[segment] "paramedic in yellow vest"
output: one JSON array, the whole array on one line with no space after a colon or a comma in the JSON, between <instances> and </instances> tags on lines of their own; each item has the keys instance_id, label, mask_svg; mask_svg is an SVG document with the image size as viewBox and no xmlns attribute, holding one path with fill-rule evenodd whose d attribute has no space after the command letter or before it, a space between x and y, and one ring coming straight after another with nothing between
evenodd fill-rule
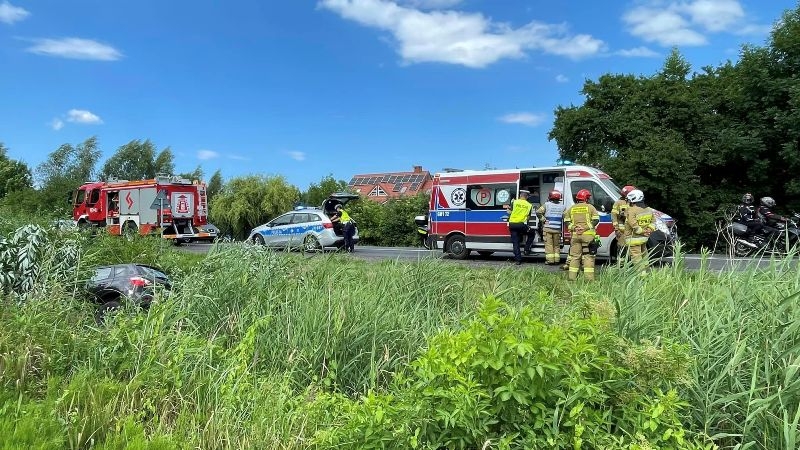
<instances>
[{"instance_id":1,"label":"paramedic in yellow vest","mask_svg":"<svg viewBox=\"0 0 800 450\"><path fill-rule=\"evenodd\" d=\"M596 235L595 228L599 222L599 214L595 207L588 202L592 194L586 189L582 189L576 195L576 202L564 214L564 219L571 233L570 250L570 265L568 275L569 280L576 280L582 262L585 280L590 281L595 279L595 256L597 248L595 239Z\"/></svg>"},{"instance_id":2,"label":"paramedic in yellow vest","mask_svg":"<svg viewBox=\"0 0 800 450\"><path fill-rule=\"evenodd\" d=\"M617 248L617 256L619 259L623 255L626 244L625 227L626 219L625 212L628 207L627 194L636 189L636 187L629 185L625 185L620 192L621 196L612 206L611 214L612 222L616 236Z\"/></svg>"},{"instance_id":3,"label":"paramedic in yellow vest","mask_svg":"<svg viewBox=\"0 0 800 450\"><path fill-rule=\"evenodd\" d=\"M565 207L561 200L562 196L560 191L554 190L548 194L548 201L538 208L537 214L543 218L543 237L545 245L545 265L559 264L560 260L560 249L563 218Z\"/></svg>"},{"instance_id":4,"label":"paramedic in yellow vest","mask_svg":"<svg viewBox=\"0 0 800 450\"><path fill-rule=\"evenodd\" d=\"M634 190L627 194L627 199L630 204L626 212L626 235L628 248L631 259L642 271L643 273L647 266L647 253L646 244L651 233L656 230L653 210L644 204L644 193L640 190Z\"/></svg>"},{"instance_id":5,"label":"paramedic in yellow vest","mask_svg":"<svg viewBox=\"0 0 800 450\"><path fill-rule=\"evenodd\" d=\"M510 205L504 205L505 209L510 212L510 216L508 220L508 225L512 243L515 262L519 266L522 262L522 256L520 250L520 244L522 236L527 236L525 247L525 253L529 254L533 243L533 239L530 235L530 230L528 224L528 219L532 210L532 204L527 201L529 191L525 190L519 190L519 198L511 201Z\"/></svg>"}]
</instances>

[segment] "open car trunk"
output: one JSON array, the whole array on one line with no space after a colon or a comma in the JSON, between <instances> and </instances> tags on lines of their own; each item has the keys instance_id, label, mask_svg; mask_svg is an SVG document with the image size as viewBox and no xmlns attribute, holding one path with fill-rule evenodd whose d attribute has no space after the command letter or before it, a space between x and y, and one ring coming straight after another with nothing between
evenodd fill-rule
<instances>
[{"instance_id":1,"label":"open car trunk","mask_svg":"<svg viewBox=\"0 0 800 450\"><path fill-rule=\"evenodd\" d=\"M357 194L342 192L332 194L322 203L321 209L326 216L330 218L334 216L336 212L335 207L340 204L344 207L348 202L360 198ZM334 231L337 236L343 236L343 226L341 223L335 222L333 227Z\"/></svg>"}]
</instances>

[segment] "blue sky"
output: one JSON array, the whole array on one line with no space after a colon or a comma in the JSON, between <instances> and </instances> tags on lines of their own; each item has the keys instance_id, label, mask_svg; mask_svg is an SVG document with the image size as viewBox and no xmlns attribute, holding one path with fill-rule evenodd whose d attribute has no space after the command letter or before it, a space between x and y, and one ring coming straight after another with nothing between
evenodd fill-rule
<instances>
[{"instance_id":1,"label":"blue sky","mask_svg":"<svg viewBox=\"0 0 800 450\"><path fill-rule=\"evenodd\" d=\"M63 142L76 143L96 134L105 158L129 140L150 138L159 148L171 146L180 172L201 165L208 176L219 167L226 178L253 173L281 174L301 188L329 173L346 181L355 173L409 170L417 164L435 172L445 167L473 168L551 165L557 157L556 144L546 139L557 105L581 104L581 83L607 72L649 74L657 70L671 47L676 45L696 69L735 58L742 43L764 44L771 25L785 9L796 7L795 0L622 0L613 2L506 0L246 0L234 1L186 0L122 2L95 0L0 0L0 139L10 150L10 156L35 166Z\"/></svg>"}]
</instances>

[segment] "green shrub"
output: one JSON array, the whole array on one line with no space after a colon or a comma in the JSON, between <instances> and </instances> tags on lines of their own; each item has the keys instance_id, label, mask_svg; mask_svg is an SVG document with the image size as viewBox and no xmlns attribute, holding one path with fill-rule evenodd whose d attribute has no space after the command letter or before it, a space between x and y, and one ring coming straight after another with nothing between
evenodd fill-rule
<instances>
[{"instance_id":1,"label":"green shrub","mask_svg":"<svg viewBox=\"0 0 800 450\"><path fill-rule=\"evenodd\" d=\"M462 331L444 331L430 339L428 350L410 365L406 373L398 377L386 393L370 392L357 402L335 395L333 409L341 412L341 420L318 434L318 447L347 446L358 448L484 448L533 449L542 448L634 449L645 448L676 449L702 448L687 437L681 422L681 413L688 405L680 400L673 388L674 380L665 377L658 385L640 387L635 384L637 373L619 363L618 341L607 322L597 317L570 317L559 323L545 324L529 307L515 308L488 297L474 319L469 320ZM331 410L332 397L321 395L318 400Z\"/></svg>"}]
</instances>

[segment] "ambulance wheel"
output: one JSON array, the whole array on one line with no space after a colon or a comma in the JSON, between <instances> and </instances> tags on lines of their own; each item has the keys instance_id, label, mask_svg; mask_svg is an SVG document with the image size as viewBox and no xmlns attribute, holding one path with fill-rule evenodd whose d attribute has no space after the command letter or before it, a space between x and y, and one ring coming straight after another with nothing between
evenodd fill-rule
<instances>
[{"instance_id":1,"label":"ambulance wheel","mask_svg":"<svg viewBox=\"0 0 800 450\"><path fill-rule=\"evenodd\" d=\"M466 248L465 240L464 236L459 235L455 235L450 237L447 241L445 246L447 253L451 255L455 259L463 260L467 258L470 254L470 250Z\"/></svg>"}]
</instances>

